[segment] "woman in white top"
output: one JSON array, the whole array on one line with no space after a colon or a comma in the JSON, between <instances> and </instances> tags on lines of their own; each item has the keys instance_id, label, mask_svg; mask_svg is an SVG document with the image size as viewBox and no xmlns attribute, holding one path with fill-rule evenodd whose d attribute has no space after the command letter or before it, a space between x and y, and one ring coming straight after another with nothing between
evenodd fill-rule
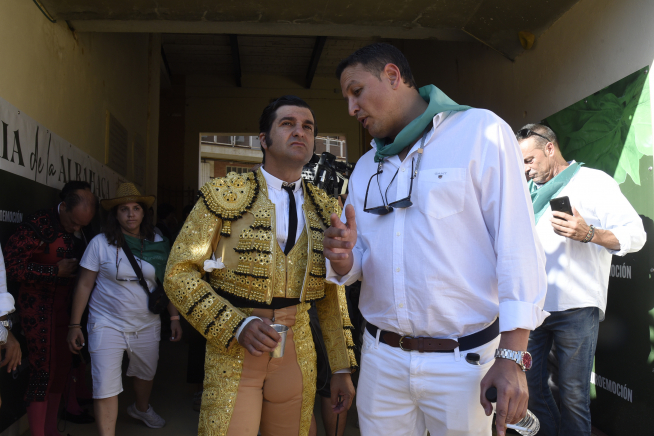
<instances>
[{"instance_id":1,"label":"woman in white top","mask_svg":"<svg viewBox=\"0 0 654 436\"><path fill-rule=\"evenodd\" d=\"M118 409L118 395L122 390L122 374L121 365L123 353L127 352L130 361L126 376L133 376L136 402L128 407L127 413L152 428L164 427L165 421L150 407L149 400L158 361L161 326L159 316L148 310L148 297L123 249L128 246L141 270L150 292L157 288L157 279L162 283L170 245L167 240L154 233L151 215L146 212L155 200L154 196L142 196L132 183L123 183L117 190L116 198L100 201L103 208L108 211L103 233L95 237L89 244L80 263L79 280L75 290L68 337L70 351L77 354L84 345L84 338L79 324L88 301L89 308L88 335L93 381L93 391L95 416L101 436L114 436ZM172 341L181 340L180 314L173 305L169 303L168 308L171 318Z\"/></svg>"}]
</instances>

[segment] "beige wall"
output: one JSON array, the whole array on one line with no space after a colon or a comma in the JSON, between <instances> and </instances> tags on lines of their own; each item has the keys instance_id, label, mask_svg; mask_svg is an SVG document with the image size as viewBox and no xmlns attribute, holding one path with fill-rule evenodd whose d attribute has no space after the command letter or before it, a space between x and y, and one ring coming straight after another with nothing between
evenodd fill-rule
<instances>
[{"instance_id":1,"label":"beige wall","mask_svg":"<svg viewBox=\"0 0 654 436\"><path fill-rule=\"evenodd\" d=\"M185 186L196 186L198 182L199 154L199 136L200 132L245 133L258 133L258 119L264 107L274 98L287 94L293 94L305 99L315 112L319 133L341 134L347 137L348 144L348 158L355 161L361 154L362 134L359 123L347 114L347 105L342 96L339 83L335 78L315 77L311 89L305 89L301 83L284 77L264 76L243 76L243 88L237 88L232 77L186 76L185 137L185 154L184 179Z\"/></svg>"},{"instance_id":2,"label":"beige wall","mask_svg":"<svg viewBox=\"0 0 654 436\"><path fill-rule=\"evenodd\" d=\"M145 192L156 193L159 86L160 36L145 34L102 34L98 33L76 34L69 29L65 22L50 23L32 1L21 0L5 0L0 3L0 56L2 63L0 70L0 96L40 123L104 164L106 111L110 111L129 131L131 145L135 134L139 134L148 144L148 165ZM131 171L126 176L131 179L133 175Z\"/></svg>"},{"instance_id":3,"label":"beige wall","mask_svg":"<svg viewBox=\"0 0 654 436\"><path fill-rule=\"evenodd\" d=\"M651 22L654 15L654 2L650 0L581 0L573 7L537 40L532 50L527 51L512 62L490 49L476 43L448 43L417 41L405 41L403 46L419 84L434 83L459 103L490 109L497 113L516 129L527 123L540 120L556 112L651 63L654 58L654 27Z\"/></svg>"}]
</instances>

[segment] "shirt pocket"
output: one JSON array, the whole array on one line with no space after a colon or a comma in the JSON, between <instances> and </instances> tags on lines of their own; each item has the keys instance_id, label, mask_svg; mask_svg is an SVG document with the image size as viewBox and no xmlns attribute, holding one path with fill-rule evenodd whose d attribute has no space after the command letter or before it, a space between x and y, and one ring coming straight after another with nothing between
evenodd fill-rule
<instances>
[{"instance_id":1,"label":"shirt pocket","mask_svg":"<svg viewBox=\"0 0 654 436\"><path fill-rule=\"evenodd\" d=\"M418 206L421 212L437 219L441 219L462 212L464 208L466 183L466 168L436 168L420 171L417 178L418 184Z\"/></svg>"}]
</instances>

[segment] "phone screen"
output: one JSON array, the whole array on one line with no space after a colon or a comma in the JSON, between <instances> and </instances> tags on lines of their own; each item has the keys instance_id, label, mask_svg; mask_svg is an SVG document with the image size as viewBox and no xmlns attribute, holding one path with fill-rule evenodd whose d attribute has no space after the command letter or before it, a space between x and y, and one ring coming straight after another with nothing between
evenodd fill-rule
<instances>
[{"instance_id":1,"label":"phone screen","mask_svg":"<svg viewBox=\"0 0 654 436\"><path fill-rule=\"evenodd\" d=\"M552 211L556 211L563 212L569 215L573 215L572 209L570 204L569 197L565 196L564 197L560 197L550 200L550 204Z\"/></svg>"}]
</instances>

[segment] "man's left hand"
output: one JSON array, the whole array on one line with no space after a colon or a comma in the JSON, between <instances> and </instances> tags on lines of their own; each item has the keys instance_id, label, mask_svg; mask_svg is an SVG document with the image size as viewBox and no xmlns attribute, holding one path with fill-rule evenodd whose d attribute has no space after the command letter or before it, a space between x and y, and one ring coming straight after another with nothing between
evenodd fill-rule
<instances>
[{"instance_id":1,"label":"man's left hand","mask_svg":"<svg viewBox=\"0 0 654 436\"><path fill-rule=\"evenodd\" d=\"M525 373L522 370L515 362L507 359L497 358L492 366L480 383L481 391L480 401L484 409L487 416L491 416L493 409L492 404L486 399L485 394L486 390L492 386L495 386L497 390L496 415L496 426L498 436L504 436L506 432L506 424L514 424L521 420L526 414L529 396Z\"/></svg>"},{"instance_id":2,"label":"man's left hand","mask_svg":"<svg viewBox=\"0 0 654 436\"><path fill-rule=\"evenodd\" d=\"M550 221L556 234L578 241L582 241L587 236L590 229L582 216L577 212L576 208L572 207L573 212L572 216L563 212L557 211L553 211L553 217Z\"/></svg>"},{"instance_id":3,"label":"man's left hand","mask_svg":"<svg viewBox=\"0 0 654 436\"><path fill-rule=\"evenodd\" d=\"M339 414L350 409L355 394L355 390L351 378L351 374L347 373L337 373L332 375L330 386L332 410L334 414ZM342 399L339 401L339 396Z\"/></svg>"}]
</instances>

